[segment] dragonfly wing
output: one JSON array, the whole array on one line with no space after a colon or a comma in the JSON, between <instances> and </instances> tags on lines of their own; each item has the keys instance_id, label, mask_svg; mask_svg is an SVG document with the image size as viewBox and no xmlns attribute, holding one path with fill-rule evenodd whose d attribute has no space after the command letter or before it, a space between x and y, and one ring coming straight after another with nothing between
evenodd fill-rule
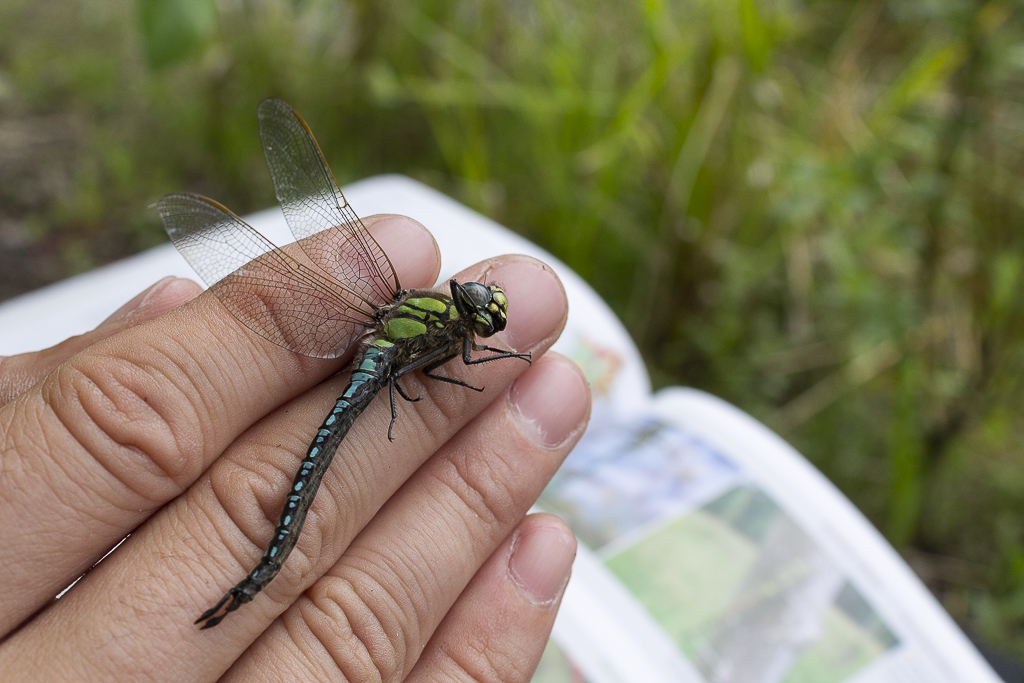
<instances>
[{"instance_id":1,"label":"dragonfly wing","mask_svg":"<svg viewBox=\"0 0 1024 683\"><path fill-rule=\"evenodd\" d=\"M260 136L277 195L290 229L311 261L375 306L391 303L401 288L398 278L387 256L368 231L344 197L315 139L306 123L287 103L275 98L267 98L257 107Z\"/></svg>"},{"instance_id":2,"label":"dragonfly wing","mask_svg":"<svg viewBox=\"0 0 1024 683\"><path fill-rule=\"evenodd\" d=\"M296 258L275 246L229 210L213 200L197 195L181 193L164 196L157 204L158 213L174 245L232 314L249 329L275 344L302 355L319 358L338 358L373 323L374 309L358 294L331 280L313 268Z\"/></svg>"}]
</instances>

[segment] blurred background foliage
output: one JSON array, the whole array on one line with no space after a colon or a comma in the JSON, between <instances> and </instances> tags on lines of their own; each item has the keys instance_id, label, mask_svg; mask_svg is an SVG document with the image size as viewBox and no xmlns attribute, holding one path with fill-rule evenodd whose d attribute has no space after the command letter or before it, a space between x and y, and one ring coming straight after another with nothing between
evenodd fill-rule
<instances>
[{"instance_id":1,"label":"blurred background foliage","mask_svg":"<svg viewBox=\"0 0 1024 683\"><path fill-rule=\"evenodd\" d=\"M955 618L978 639L1024 659L1024 375L1024 16L1020 2L951 0L644 0L427 0L423 2L312 0L7 0L0 4L0 299L165 240L149 204L165 192L187 189L215 197L242 213L274 204L258 141L254 107L266 95L280 95L304 113L342 184L377 173L402 172L438 188L548 248L588 279L628 324L658 385L683 384L711 391L751 412L796 445L860 507L906 557Z\"/></svg>"}]
</instances>

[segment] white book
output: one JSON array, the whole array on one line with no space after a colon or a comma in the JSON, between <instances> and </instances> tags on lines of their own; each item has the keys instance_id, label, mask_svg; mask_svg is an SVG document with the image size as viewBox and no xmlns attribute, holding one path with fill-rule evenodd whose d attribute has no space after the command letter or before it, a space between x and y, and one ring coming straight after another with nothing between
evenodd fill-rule
<instances>
[{"instance_id":1,"label":"white book","mask_svg":"<svg viewBox=\"0 0 1024 683\"><path fill-rule=\"evenodd\" d=\"M343 188L358 214L397 213L414 217L434 233L443 256L441 283L476 260L507 253L525 253L549 262L563 280L571 307L566 328L555 348L583 366L595 394L592 425L543 495L538 505L568 520L580 540L580 549L550 643L534 680L538 683L684 682L697 683L997 683L999 678L897 553L853 505L799 453L749 415L707 393L675 386L652 395L649 379L636 346L610 309L582 279L544 250L447 197L407 177L391 175L371 178ZM94 327L129 298L165 275L196 276L170 244L0 304L0 356L41 349ZM293 241L279 209L244 217L251 225L279 245Z\"/></svg>"}]
</instances>

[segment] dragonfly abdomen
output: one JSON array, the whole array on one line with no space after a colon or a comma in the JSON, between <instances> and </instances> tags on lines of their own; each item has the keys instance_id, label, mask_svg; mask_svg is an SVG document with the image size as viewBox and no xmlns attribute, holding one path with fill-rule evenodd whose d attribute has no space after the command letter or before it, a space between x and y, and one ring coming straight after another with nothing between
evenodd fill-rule
<instances>
[{"instance_id":1,"label":"dragonfly abdomen","mask_svg":"<svg viewBox=\"0 0 1024 683\"><path fill-rule=\"evenodd\" d=\"M368 345L357 362L344 392L320 427L300 465L285 503L274 538L264 553L264 559L283 563L298 537L304 520L319 487L320 483L340 444L357 417L386 383L392 357L388 351L394 347L390 341L380 339Z\"/></svg>"},{"instance_id":2,"label":"dragonfly abdomen","mask_svg":"<svg viewBox=\"0 0 1024 683\"><path fill-rule=\"evenodd\" d=\"M345 390L321 425L301 462L290 489L272 539L265 550L260 561L248 575L225 595L220 602L201 616L196 623L204 622L203 629L215 626L230 612L253 599L255 595L275 578L297 541L322 479L341 443L358 416L388 381L398 350L394 343L386 339L376 339L367 346L355 363L353 371ZM218 610L226 604L223 614L217 615Z\"/></svg>"}]
</instances>

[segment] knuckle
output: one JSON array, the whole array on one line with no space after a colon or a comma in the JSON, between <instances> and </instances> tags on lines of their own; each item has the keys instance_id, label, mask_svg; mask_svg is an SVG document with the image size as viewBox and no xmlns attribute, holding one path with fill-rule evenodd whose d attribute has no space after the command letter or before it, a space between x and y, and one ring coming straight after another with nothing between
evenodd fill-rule
<instances>
[{"instance_id":1,"label":"knuckle","mask_svg":"<svg viewBox=\"0 0 1024 683\"><path fill-rule=\"evenodd\" d=\"M483 456L480 449L470 448L455 452L436 475L458 498L476 518L490 525L507 525L516 521L522 513L517 487L514 481L514 472L506 459L507 453L486 452Z\"/></svg>"},{"instance_id":2,"label":"knuckle","mask_svg":"<svg viewBox=\"0 0 1024 683\"><path fill-rule=\"evenodd\" d=\"M470 636L465 640L460 642L458 647L444 648L441 654L443 659L438 667L444 674L446 680L471 681L475 683L508 683L520 681L529 681L534 672L531 653L517 647L515 643L503 640L498 642Z\"/></svg>"},{"instance_id":3,"label":"knuckle","mask_svg":"<svg viewBox=\"0 0 1024 683\"><path fill-rule=\"evenodd\" d=\"M90 458L107 473L130 490L146 498L164 499L180 492L185 484L198 475L202 467L200 414L192 397L152 366L143 366L121 358L105 357L63 364L53 375L53 381L44 385L44 400L57 421Z\"/></svg>"},{"instance_id":4,"label":"knuckle","mask_svg":"<svg viewBox=\"0 0 1024 683\"><path fill-rule=\"evenodd\" d=\"M257 555L269 542L283 506L288 484L294 476L299 441L290 437L272 444L250 441L243 442L240 450L234 448L209 471L209 482L214 508L207 513L211 518L224 521L226 525L221 534L226 541L239 535L248 541L244 553ZM314 561L320 555L319 542L321 521L324 516L311 509L298 544L289 556L277 583L277 588L285 588L285 593L293 594L313 568Z\"/></svg>"},{"instance_id":5,"label":"knuckle","mask_svg":"<svg viewBox=\"0 0 1024 683\"><path fill-rule=\"evenodd\" d=\"M51 365L46 356L48 352L33 352L12 356L0 357L0 407L16 398L28 390L50 371Z\"/></svg>"},{"instance_id":6,"label":"knuckle","mask_svg":"<svg viewBox=\"0 0 1024 683\"><path fill-rule=\"evenodd\" d=\"M407 624L416 622L406 618L408 608L370 575L356 572L349 579L333 576L323 580L317 586L318 590L309 592L316 615L305 614L305 620L312 635L331 659L346 681L378 680L383 682L403 680L408 673L410 649L407 644Z\"/></svg>"}]
</instances>

